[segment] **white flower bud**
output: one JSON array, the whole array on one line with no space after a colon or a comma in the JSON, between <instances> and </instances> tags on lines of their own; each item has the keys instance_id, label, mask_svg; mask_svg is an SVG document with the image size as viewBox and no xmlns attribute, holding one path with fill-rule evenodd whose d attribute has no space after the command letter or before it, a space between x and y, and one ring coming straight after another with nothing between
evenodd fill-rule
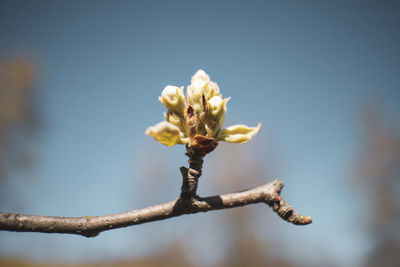
<instances>
[{"instance_id":1,"label":"white flower bud","mask_svg":"<svg viewBox=\"0 0 400 267\"><path fill-rule=\"evenodd\" d=\"M204 107L203 106L203 88L197 87L192 84L193 85L188 86L187 91L187 104L192 107L194 111L196 114L200 114Z\"/></svg>"},{"instance_id":2,"label":"white flower bud","mask_svg":"<svg viewBox=\"0 0 400 267\"><path fill-rule=\"evenodd\" d=\"M195 83L195 81L201 80L207 83L210 82L210 78L209 77L203 70L199 69L194 75L193 77L192 75L192 83Z\"/></svg>"},{"instance_id":3,"label":"white flower bud","mask_svg":"<svg viewBox=\"0 0 400 267\"><path fill-rule=\"evenodd\" d=\"M226 105L230 98L222 99L221 95L217 95L208 100L207 105L207 111L203 119L204 120L207 127L207 129L208 135L206 136L214 137L218 134L223 124L225 117L226 112L227 110Z\"/></svg>"},{"instance_id":4,"label":"white flower bud","mask_svg":"<svg viewBox=\"0 0 400 267\"><path fill-rule=\"evenodd\" d=\"M204 141L215 142L222 141L234 143L243 143L248 141L256 135L260 131L261 123L256 127L248 127L245 125L235 125L222 130L227 108L227 103L230 98L223 99L218 86L215 82L210 81L210 77L202 70L198 70L191 79L191 83L187 88L186 99L183 93L183 87L167 86L164 89L159 99L169 112L164 113L165 121L147 129L145 133L151 136L164 145L171 146L178 144L186 144L203 147L203 153L208 153L213 150L205 147Z\"/></svg>"},{"instance_id":5,"label":"white flower bud","mask_svg":"<svg viewBox=\"0 0 400 267\"><path fill-rule=\"evenodd\" d=\"M212 98L212 97L216 96L220 94L220 90L217 84L217 83L210 81L208 84L206 89L205 90L205 96L207 100Z\"/></svg>"},{"instance_id":6,"label":"white flower bud","mask_svg":"<svg viewBox=\"0 0 400 267\"><path fill-rule=\"evenodd\" d=\"M220 114L221 109L223 109L223 102L222 97L218 95L219 96L214 96L210 99L209 99L208 103L209 111L212 116L217 116L219 112Z\"/></svg>"},{"instance_id":7,"label":"white flower bud","mask_svg":"<svg viewBox=\"0 0 400 267\"><path fill-rule=\"evenodd\" d=\"M161 96L160 95L159 99L164 106L170 110L175 112L179 114L179 115L183 115L185 107L185 100L183 92L183 87L178 87L169 85L164 88L164 89Z\"/></svg>"},{"instance_id":8,"label":"white flower bud","mask_svg":"<svg viewBox=\"0 0 400 267\"><path fill-rule=\"evenodd\" d=\"M203 102L203 98L204 96L206 101L207 100L206 91L210 82L210 79L208 75L202 70L198 70L192 78L191 81L191 85L188 86L187 91L187 102L193 109L198 116L202 111L203 111L205 107Z\"/></svg>"}]
</instances>

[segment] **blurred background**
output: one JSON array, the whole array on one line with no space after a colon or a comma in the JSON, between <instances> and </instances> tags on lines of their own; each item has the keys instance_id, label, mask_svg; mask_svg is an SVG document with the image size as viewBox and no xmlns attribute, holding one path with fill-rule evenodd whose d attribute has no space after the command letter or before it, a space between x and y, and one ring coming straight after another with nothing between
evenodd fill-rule
<instances>
[{"instance_id":1,"label":"blurred background","mask_svg":"<svg viewBox=\"0 0 400 267\"><path fill-rule=\"evenodd\" d=\"M220 87L224 97L230 97L225 125L243 123L253 127L262 122L261 132L248 143L240 145L223 143L206 158L198 194L205 196L247 189L279 178L286 184L282 196L300 212L312 216L314 223L301 228L283 221L263 204L234 209L186 216L102 233L96 238L54 234L0 232L0 266L400 266L400 145L400 5L398 1L61 1L0 1L0 211L59 216L101 215L126 211L172 200L179 195L181 178L179 167L187 164L184 146L165 147L144 134L146 128L162 120L164 108L157 99L165 85L188 86L192 75L201 67Z\"/></svg>"}]
</instances>

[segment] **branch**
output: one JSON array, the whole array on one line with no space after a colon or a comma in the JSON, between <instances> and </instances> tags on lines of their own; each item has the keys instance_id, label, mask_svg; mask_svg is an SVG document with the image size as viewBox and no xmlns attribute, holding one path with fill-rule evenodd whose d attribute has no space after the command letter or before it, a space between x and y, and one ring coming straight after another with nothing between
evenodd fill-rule
<instances>
[{"instance_id":1,"label":"branch","mask_svg":"<svg viewBox=\"0 0 400 267\"><path fill-rule=\"evenodd\" d=\"M303 216L299 214L284 200L279 196L280 192L284 185L279 179L262 186L246 191L202 198L198 198L195 202L185 201L180 198L176 200L153 206L128 212L110 215L100 216L70 217L62 217L42 216L7 213L0 213L0 230L24 232L61 233L76 234L88 237L92 237L96 236L103 231L151 222L179 216L185 214L194 214L200 212L238 207L262 202L268 204L283 219L291 223L298 225L305 225L313 222L309 216Z\"/></svg>"}]
</instances>

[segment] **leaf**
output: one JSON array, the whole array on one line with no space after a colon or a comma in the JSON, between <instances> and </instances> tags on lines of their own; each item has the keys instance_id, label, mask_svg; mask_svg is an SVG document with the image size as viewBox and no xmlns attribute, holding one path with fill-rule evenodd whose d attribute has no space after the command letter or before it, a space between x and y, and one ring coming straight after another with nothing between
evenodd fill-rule
<instances>
[{"instance_id":1,"label":"leaf","mask_svg":"<svg viewBox=\"0 0 400 267\"><path fill-rule=\"evenodd\" d=\"M151 136L157 140L159 142L169 147L170 147L176 144L184 144L188 142L188 140L186 139L181 139L181 132L178 127L168 122L164 121L163 121L154 126L150 127L146 130L146 134Z\"/></svg>"},{"instance_id":2,"label":"leaf","mask_svg":"<svg viewBox=\"0 0 400 267\"><path fill-rule=\"evenodd\" d=\"M249 127L245 125L234 125L222 130L221 131L218 136L217 141L223 141L233 143L243 143L247 142L251 139L259 132L261 126L260 122L257 127Z\"/></svg>"}]
</instances>

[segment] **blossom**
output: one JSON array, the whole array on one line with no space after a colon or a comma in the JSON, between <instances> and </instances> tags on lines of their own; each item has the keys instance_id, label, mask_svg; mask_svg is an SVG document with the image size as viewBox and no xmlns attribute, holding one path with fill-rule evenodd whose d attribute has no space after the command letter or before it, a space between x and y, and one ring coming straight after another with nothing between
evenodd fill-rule
<instances>
[{"instance_id":1,"label":"blossom","mask_svg":"<svg viewBox=\"0 0 400 267\"><path fill-rule=\"evenodd\" d=\"M190 146L200 146L207 153L211 151L210 147L215 148L217 142L221 141L235 143L243 143L247 142L255 136L260 130L261 124L259 123L257 127L249 127L243 124L235 125L222 129L227 109L227 103L231 98L223 98L217 83L211 81L209 76L202 70L198 70L192 78L191 83L187 88L186 97L183 92L183 87L178 87L169 85L165 87L159 99L168 110L164 116L166 121L161 122L154 126L147 129L146 134L152 136L159 142L170 147L176 144L187 144Z\"/></svg>"}]
</instances>

